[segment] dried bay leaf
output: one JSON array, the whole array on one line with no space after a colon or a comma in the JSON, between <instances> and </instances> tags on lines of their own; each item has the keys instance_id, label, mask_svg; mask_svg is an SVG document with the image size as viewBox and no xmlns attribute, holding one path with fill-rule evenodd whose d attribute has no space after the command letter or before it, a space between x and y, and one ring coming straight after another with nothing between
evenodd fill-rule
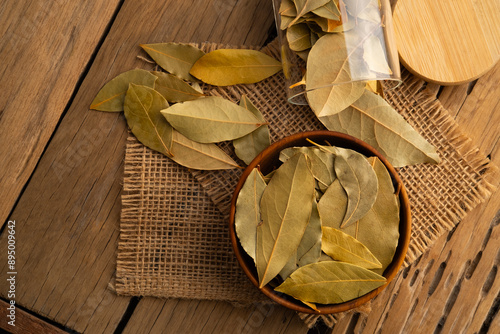
<instances>
[{"instance_id":1,"label":"dried bay leaf","mask_svg":"<svg viewBox=\"0 0 500 334\"><path fill-rule=\"evenodd\" d=\"M307 155L311 161L311 170L314 177L320 184L320 188L323 192L336 178L334 167L335 155L330 152L326 152L316 147L292 147L282 150L280 153L279 160L283 162L290 158L297 153L302 153Z\"/></svg>"},{"instance_id":2,"label":"dried bay leaf","mask_svg":"<svg viewBox=\"0 0 500 334\"><path fill-rule=\"evenodd\" d=\"M233 144L236 155L247 164L248 164L263 150L270 145L270 137L268 125L265 124L250 133L240 138L234 139ZM240 102L240 106L243 107L253 113L260 122L265 122L265 121L261 113L251 102L246 95L242 95Z\"/></svg>"},{"instance_id":3,"label":"dried bay leaf","mask_svg":"<svg viewBox=\"0 0 500 334\"><path fill-rule=\"evenodd\" d=\"M155 61L158 65L168 72L173 74L184 80L193 81L197 80L189 74L189 72L195 62L206 53L197 48L188 44L172 43L157 43L155 44L142 44L139 46L145 50Z\"/></svg>"},{"instance_id":4,"label":"dried bay leaf","mask_svg":"<svg viewBox=\"0 0 500 334\"><path fill-rule=\"evenodd\" d=\"M321 250L332 258L336 260L353 264L368 269L372 269L381 268L382 266L378 259L373 255L367 247L353 237L337 229L329 227L322 227L322 233Z\"/></svg>"},{"instance_id":5,"label":"dried bay leaf","mask_svg":"<svg viewBox=\"0 0 500 334\"><path fill-rule=\"evenodd\" d=\"M346 212L340 228L346 227L353 224L364 216L371 208L375 202L378 190L378 183L376 173L365 157L358 152L348 149L337 147L336 149L337 155L335 161L335 172L341 184L348 196L348 202Z\"/></svg>"},{"instance_id":6,"label":"dried bay leaf","mask_svg":"<svg viewBox=\"0 0 500 334\"><path fill-rule=\"evenodd\" d=\"M188 168L203 170L215 170L224 169L241 168L237 163L215 144L205 144L196 142L189 139L174 129L173 134L172 155L171 159L177 163Z\"/></svg>"},{"instance_id":7,"label":"dried bay leaf","mask_svg":"<svg viewBox=\"0 0 500 334\"><path fill-rule=\"evenodd\" d=\"M174 75L167 73L163 72L153 71L152 74L158 77L158 78L155 84L155 90L162 94L168 102L174 103L179 102L183 102L192 100L197 99L206 95L198 91L194 88Z\"/></svg>"},{"instance_id":8,"label":"dried bay leaf","mask_svg":"<svg viewBox=\"0 0 500 334\"><path fill-rule=\"evenodd\" d=\"M338 0L330 0L324 5L316 9L312 10L313 13L319 16L327 19L340 21L341 17L341 15L340 11L338 7Z\"/></svg>"},{"instance_id":9,"label":"dried bay leaf","mask_svg":"<svg viewBox=\"0 0 500 334\"><path fill-rule=\"evenodd\" d=\"M275 288L275 291L281 292L289 295L299 300L311 303L333 304L340 303L354 299L363 295L385 284L386 278L366 269L361 267L346 263L334 261L324 261L307 265L298 269L284 282L279 286Z\"/></svg>"},{"instance_id":10,"label":"dried bay leaf","mask_svg":"<svg viewBox=\"0 0 500 334\"><path fill-rule=\"evenodd\" d=\"M347 195L344 189L337 178L328 188L321 198L318 203L318 208L322 223L323 226L330 227L340 228L347 209L347 205L348 199Z\"/></svg>"},{"instance_id":11,"label":"dried bay leaf","mask_svg":"<svg viewBox=\"0 0 500 334\"><path fill-rule=\"evenodd\" d=\"M162 115L160 111L168 107L168 103L162 95L153 89L145 86L137 85L131 83L127 92L124 102L124 114L128 125L132 132L142 144L152 149L170 157L172 154L173 132L172 128Z\"/></svg>"},{"instance_id":12,"label":"dried bay leaf","mask_svg":"<svg viewBox=\"0 0 500 334\"><path fill-rule=\"evenodd\" d=\"M297 16L296 17L288 26L289 27L293 25L300 18L311 11L323 6L328 2L331 0L296 0L294 1L296 8L297 12Z\"/></svg>"},{"instance_id":13,"label":"dried bay leaf","mask_svg":"<svg viewBox=\"0 0 500 334\"><path fill-rule=\"evenodd\" d=\"M279 14L283 16L294 17L292 18L296 17L297 13L297 11L294 2L291 0L282 0L279 9Z\"/></svg>"},{"instance_id":14,"label":"dried bay leaf","mask_svg":"<svg viewBox=\"0 0 500 334\"><path fill-rule=\"evenodd\" d=\"M251 258L255 260L255 253L257 238L257 227L261 220L260 216L260 200L264 190L267 185L262 175L258 169L254 168L247 178L238 195L236 203L235 220L235 231L243 248Z\"/></svg>"},{"instance_id":15,"label":"dried bay leaf","mask_svg":"<svg viewBox=\"0 0 500 334\"><path fill-rule=\"evenodd\" d=\"M376 35L371 35L363 42L363 58L366 63L371 71L387 75L392 75L392 71L388 63L387 58L386 52L382 46L381 41Z\"/></svg>"},{"instance_id":16,"label":"dried bay leaf","mask_svg":"<svg viewBox=\"0 0 500 334\"><path fill-rule=\"evenodd\" d=\"M168 108L161 111L164 116L171 125L178 131L192 140L202 143L212 143L235 139L243 136L255 130L263 124L252 112L231 102L220 97L212 96L176 104Z\"/></svg>"},{"instance_id":17,"label":"dried bay leaf","mask_svg":"<svg viewBox=\"0 0 500 334\"><path fill-rule=\"evenodd\" d=\"M369 91L378 95L384 98L384 94L383 89L381 82L382 81L376 80L372 80L374 81L368 81L366 82L366 86L365 88Z\"/></svg>"},{"instance_id":18,"label":"dried bay leaf","mask_svg":"<svg viewBox=\"0 0 500 334\"><path fill-rule=\"evenodd\" d=\"M439 163L440 159L434 147L429 143L405 121L403 117L395 110L383 99L375 94L365 90L362 96L349 107L338 114L334 115L319 117L320 121L330 130L345 133L361 139L373 147L385 156L394 167L400 167L422 163Z\"/></svg>"},{"instance_id":19,"label":"dried bay leaf","mask_svg":"<svg viewBox=\"0 0 500 334\"><path fill-rule=\"evenodd\" d=\"M381 23L381 18L379 8L378 0L344 0L345 5L348 13L355 18L360 18L377 24Z\"/></svg>"},{"instance_id":20,"label":"dried bay leaf","mask_svg":"<svg viewBox=\"0 0 500 334\"><path fill-rule=\"evenodd\" d=\"M296 24L288 28L286 34L288 44L291 50L296 51L302 51L311 48L311 33L308 25L304 23L299 23L301 24Z\"/></svg>"},{"instance_id":21,"label":"dried bay leaf","mask_svg":"<svg viewBox=\"0 0 500 334\"><path fill-rule=\"evenodd\" d=\"M104 85L98 93L90 105L90 109L102 111L116 112L123 111L124 100L130 83L149 87L153 88L157 79L158 78L148 71L140 69L135 69L123 73L117 76Z\"/></svg>"},{"instance_id":22,"label":"dried bay leaf","mask_svg":"<svg viewBox=\"0 0 500 334\"><path fill-rule=\"evenodd\" d=\"M376 270L377 273L382 273L392 261L394 255L398 244L399 234L399 202L398 197L394 194L395 190L389 173L384 164L377 157L371 157L367 159L373 167L378 179L379 189L375 203L367 214L357 223L341 230L346 233L354 237L365 245L377 258L382 265L381 269ZM340 224L330 227L340 228Z\"/></svg>"},{"instance_id":23,"label":"dried bay leaf","mask_svg":"<svg viewBox=\"0 0 500 334\"><path fill-rule=\"evenodd\" d=\"M358 99L363 93L364 87L364 83L360 82L351 82L351 68L349 62L349 55L345 46L345 41L348 37L348 33L344 34L327 34L319 39L313 46L308 56L307 65L306 81L307 97L309 104L314 112L319 117L330 115L335 115L349 106ZM355 53L361 52L361 48L353 50ZM352 57L358 57L356 54Z\"/></svg>"},{"instance_id":24,"label":"dried bay leaf","mask_svg":"<svg viewBox=\"0 0 500 334\"><path fill-rule=\"evenodd\" d=\"M314 179L310 171L308 158L302 154L297 154L278 168L268 185L265 189L260 203L262 223L257 229L256 265L259 279L259 286L263 287L279 273L297 249L301 241L311 216L314 194ZM299 206L293 203L302 203Z\"/></svg>"},{"instance_id":25,"label":"dried bay leaf","mask_svg":"<svg viewBox=\"0 0 500 334\"><path fill-rule=\"evenodd\" d=\"M212 85L223 86L255 83L273 75L282 69L281 62L261 52L255 50L241 49L220 49L211 52L200 58L192 67L190 73L197 78L204 82Z\"/></svg>"}]
</instances>

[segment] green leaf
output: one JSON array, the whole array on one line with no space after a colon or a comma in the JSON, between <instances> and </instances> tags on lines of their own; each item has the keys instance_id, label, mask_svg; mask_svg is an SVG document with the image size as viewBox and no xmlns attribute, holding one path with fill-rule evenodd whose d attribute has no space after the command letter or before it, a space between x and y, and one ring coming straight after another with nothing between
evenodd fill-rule
<instances>
[{"instance_id":1,"label":"green leaf","mask_svg":"<svg viewBox=\"0 0 500 334\"><path fill-rule=\"evenodd\" d=\"M322 222L323 226L340 228L347 209L348 198L346 193L344 189L337 178L328 188L321 198L318 203L318 208L319 212Z\"/></svg>"},{"instance_id":2,"label":"green leaf","mask_svg":"<svg viewBox=\"0 0 500 334\"><path fill-rule=\"evenodd\" d=\"M162 113L170 124L178 131L192 140L202 143L212 143L235 139L243 136L255 130L263 124L252 112L231 102L220 97L207 97L205 98L176 104L162 111Z\"/></svg>"},{"instance_id":3,"label":"green leaf","mask_svg":"<svg viewBox=\"0 0 500 334\"><path fill-rule=\"evenodd\" d=\"M240 138L235 139L233 143L236 155L248 165L259 153L270 145L270 137L268 125L264 124L250 133ZM246 95L242 95L240 102L240 106L243 107L253 113L259 121L264 122L265 121L261 113L251 102Z\"/></svg>"},{"instance_id":4,"label":"green leaf","mask_svg":"<svg viewBox=\"0 0 500 334\"><path fill-rule=\"evenodd\" d=\"M329 152L327 152L315 147L292 147L282 150L280 153L279 160L283 162L287 160L299 152L307 155L311 161L311 170L313 175L320 185L320 188L323 192L336 178L334 167L335 155Z\"/></svg>"},{"instance_id":5,"label":"green leaf","mask_svg":"<svg viewBox=\"0 0 500 334\"><path fill-rule=\"evenodd\" d=\"M299 23L301 24L296 24L292 26L287 29L286 36L288 43L290 49L294 51L302 51L311 48L311 38L310 34L311 34L309 27L304 23Z\"/></svg>"},{"instance_id":6,"label":"green leaf","mask_svg":"<svg viewBox=\"0 0 500 334\"><path fill-rule=\"evenodd\" d=\"M260 207L260 201L265 188L267 186L260 171L256 168L254 168L247 178L238 195L236 203L235 220L235 231L243 248L247 253L255 262L255 254L257 238L257 225L261 222Z\"/></svg>"},{"instance_id":7,"label":"green leaf","mask_svg":"<svg viewBox=\"0 0 500 334\"><path fill-rule=\"evenodd\" d=\"M273 75L282 69L281 62L261 52L255 50L239 49L220 49L211 52L200 58L192 67L190 73L197 78L204 82L212 85L223 86L256 83Z\"/></svg>"},{"instance_id":8,"label":"green leaf","mask_svg":"<svg viewBox=\"0 0 500 334\"><path fill-rule=\"evenodd\" d=\"M167 73L163 72L153 71L152 73L158 78L155 84L155 88L159 93L163 95L168 102L174 103L179 102L183 102L193 100L203 97L206 94L201 93L174 75Z\"/></svg>"},{"instance_id":9,"label":"green leaf","mask_svg":"<svg viewBox=\"0 0 500 334\"><path fill-rule=\"evenodd\" d=\"M355 49L353 53L348 53L345 45L346 41L352 35L347 34L327 34L319 39L313 46L308 56L307 65L306 81L307 97L309 104L314 112L319 117L330 115L335 115L349 106L358 99L363 94L364 86L364 82L352 82L350 59L362 58L361 48Z\"/></svg>"},{"instance_id":10,"label":"green leaf","mask_svg":"<svg viewBox=\"0 0 500 334\"><path fill-rule=\"evenodd\" d=\"M363 295L385 284L386 280L385 278L369 270L351 264L333 261L325 261L307 265L296 270L288 279L274 290L289 295L299 300L311 303L333 304L340 303L354 299Z\"/></svg>"},{"instance_id":11,"label":"green leaf","mask_svg":"<svg viewBox=\"0 0 500 334\"><path fill-rule=\"evenodd\" d=\"M241 168L240 166L215 144L205 144L196 142L191 140L174 130L173 133L172 155L171 159L179 164L188 168L203 170L215 170L224 169Z\"/></svg>"},{"instance_id":12,"label":"green leaf","mask_svg":"<svg viewBox=\"0 0 500 334\"><path fill-rule=\"evenodd\" d=\"M171 156L173 129L161 114L160 111L168 107L168 102L164 99L162 95L153 89L145 86L136 85L131 83L126 95L124 103L124 113L129 127L138 140L146 146L167 156Z\"/></svg>"},{"instance_id":13,"label":"green leaf","mask_svg":"<svg viewBox=\"0 0 500 334\"><path fill-rule=\"evenodd\" d=\"M394 167L400 167L422 163L439 163L440 159L434 147L430 144L408 124L400 114L395 110L383 99L375 94L365 90L362 96L348 108L341 112L335 115L320 117L320 121L330 130L345 133L363 140L385 156Z\"/></svg>"},{"instance_id":14,"label":"green leaf","mask_svg":"<svg viewBox=\"0 0 500 334\"><path fill-rule=\"evenodd\" d=\"M195 62L206 53L197 48L188 44L170 43L157 43L155 44L141 44L140 46L151 56L158 65L168 72L173 74L184 80L193 81L197 80L189 74L189 72Z\"/></svg>"},{"instance_id":15,"label":"green leaf","mask_svg":"<svg viewBox=\"0 0 500 334\"><path fill-rule=\"evenodd\" d=\"M348 196L348 202L346 212L341 227L346 227L354 223L363 217L368 212L375 202L378 190L378 183L376 174L372 167L364 156L357 152L352 150L336 147L337 155L335 161L335 172L341 184Z\"/></svg>"},{"instance_id":16,"label":"green leaf","mask_svg":"<svg viewBox=\"0 0 500 334\"><path fill-rule=\"evenodd\" d=\"M366 246L351 236L337 229L329 227L322 227L322 233L321 250L331 257L336 260L353 264L368 269L382 268L381 264L373 254L369 250Z\"/></svg>"},{"instance_id":17,"label":"green leaf","mask_svg":"<svg viewBox=\"0 0 500 334\"><path fill-rule=\"evenodd\" d=\"M382 268L375 272L382 273L392 261L395 252L398 244L399 234L399 202L398 198L394 193L395 190L389 173L384 165L378 158L370 157L369 162L373 167L378 179L379 189L375 203L367 214L357 223L341 230L346 233L354 237L365 245L382 264ZM331 227L340 228L340 223Z\"/></svg>"},{"instance_id":18,"label":"green leaf","mask_svg":"<svg viewBox=\"0 0 500 334\"><path fill-rule=\"evenodd\" d=\"M280 166L265 189L260 203L262 223L257 229L257 241L256 264L259 280L259 286L262 287L274 278L284 267L291 255L297 250L311 215L314 192L314 179L309 169L307 157L301 153L290 159Z\"/></svg>"},{"instance_id":19,"label":"green leaf","mask_svg":"<svg viewBox=\"0 0 500 334\"><path fill-rule=\"evenodd\" d=\"M139 69L135 69L123 73L117 76L104 85L91 103L90 108L94 110L116 112L123 111L124 100L130 83L146 86L153 88L157 77L145 70Z\"/></svg>"}]
</instances>

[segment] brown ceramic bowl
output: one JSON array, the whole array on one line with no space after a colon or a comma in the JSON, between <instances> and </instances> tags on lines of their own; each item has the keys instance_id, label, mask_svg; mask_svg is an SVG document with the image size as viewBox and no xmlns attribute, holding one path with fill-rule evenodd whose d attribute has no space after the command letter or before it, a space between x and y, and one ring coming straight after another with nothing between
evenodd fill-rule
<instances>
[{"instance_id":1,"label":"brown ceramic bowl","mask_svg":"<svg viewBox=\"0 0 500 334\"><path fill-rule=\"evenodd\" d=\"M235 232L234 221L236 200L240 190L251 171L256 167L260 168L263 174L267 174L280 165L279 156L280 151L288 147L299 146L312 146L306 139L322 144L327 142L331 145L355 150L367 156L376 156L384 163L392 178L396 191L399 195L400 205L400 224L399 229L400 235L397 248L392 262L383 273L387 280L386 284L362 296L347 302L336 304L317 304L318 311L315 311L293 298L277 292L268 284L260 290L274 301L286 307L299 312L307 313L328 314L342 312L352 309L369 301L382 291L396 275L404 260L409 245L411 224L410 208L407 193L400 178L395 170L385 158L373 148L364 142L351 136L332 131L314 131L300 133L287 137L273 144L259 154L244 171L237 185L232 199L229 226L232 245L239 263L253 284L258 287L258 276L253 260L248 256L241 246Z\"/></svg>"}]
</instances>

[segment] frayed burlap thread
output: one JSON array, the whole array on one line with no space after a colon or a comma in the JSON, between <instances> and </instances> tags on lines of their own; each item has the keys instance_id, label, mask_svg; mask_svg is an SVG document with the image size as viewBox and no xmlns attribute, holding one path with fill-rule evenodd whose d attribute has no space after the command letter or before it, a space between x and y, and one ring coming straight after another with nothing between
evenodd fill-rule
<instances>
[{"instance_id":1,"label":"frayed burlap thread","mask_svg":"<svg viewBox=\"0 0 500 334\"><path fill-rule=\"evenodd\" d=\"M222 300L244 305L268 300L247 279L238 265L231 249L227 226L230 201L236 184L242 172L238 169L227 171L196 171L179 166L164 156L143 146L131 135L127 141L122 202L122 211L117 259L116 292L123 295ZM404 70L402 86L386 93L386 100L425 138L436 147L442 161L439 165L423 164L398 169L409 195L412 212L412 236L404 266L411 264L442 234L452 229L469 211L488 197L494 188L490 182L495 169L486 158L460 130L457 124L436 98L425 90L426 84ZM283 74L278 74L257 84L226 87L203 86L205 92L238 102L244 93L261 111L269 124L272 143L293 133L324 128L309 107L290 105L286 100ZM320 317L326 325L332 327L345 313ZM318 321L318 315L299 315L309 327ZM263 51L279 59L276 44L272 43ZM237 160L230 143L222 143L220 147ZM207 51L222 47L215 44L203 44L202 48ZM349 312L369 313L369 305Z\"/></svg>"}]
</instances>

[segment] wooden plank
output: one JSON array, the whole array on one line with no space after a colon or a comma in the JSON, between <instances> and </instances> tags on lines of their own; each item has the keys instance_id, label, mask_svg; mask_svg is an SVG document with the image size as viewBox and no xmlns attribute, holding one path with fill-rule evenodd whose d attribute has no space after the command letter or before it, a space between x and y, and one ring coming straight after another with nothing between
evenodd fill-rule
<instances>
[{"instance_id":1,"label":"wooden plank","mask_svg":"<svg viewBox=\"0 0 500 334\"><path fill-rule=\"evenodd\" d=\"M36 317L21 309L16 304L12 305L0 299L0 320L0 331L3 330L7 333L18 334L37 334L41 333L52 334L62 334L67 332L46 322L41 319Z\"/></svg>"},{"instance_id":2,"label":"wooden plank","mask_svg":"<svg viewBox=\"0 0 500 334\"><path fill-rule=\"evenodd\" d=\"M126 70L143 65L135 56L141 52L137 44L159 41L210 41L234 44L260 45L268 38L267 33L273 23L271 3L267 0L237 1L208 1L182 2L171 0L149 2L147 6L135 1L125 1L106 39L67 113L58 128L10 219L16 219L18 244L17 281L19 288L17 301L29 309L79 332L100 333L114 332L131 299L117 296L107 288L115 270L115 262L121 204L120 200L125 139L128 134L122 114L88 111L88 106L102 85L116 75ZM6 255L3 251L0 255L0 268L6 273ZM197 316L212 312L209 308L200 307ZM5 232L0 239L1 248L6 246ZM5 291L3 281L0 285L2 295Z\"/></svg>"},{"instance_id":3,"label":"wooden plank","mask_svg":"<svg viewBox=\"0 0 500 334\"><path fill-rule=\"evenodd\" d=\"M0 72L2 79L0 86L0 151L0 168L1 172L0 177L0 223L4 223L26 182L32 173L70 98L77 83L101 38L120 1L51 1L34 0L2 2L0 13Z\"/></svg>"}]
</instances>

